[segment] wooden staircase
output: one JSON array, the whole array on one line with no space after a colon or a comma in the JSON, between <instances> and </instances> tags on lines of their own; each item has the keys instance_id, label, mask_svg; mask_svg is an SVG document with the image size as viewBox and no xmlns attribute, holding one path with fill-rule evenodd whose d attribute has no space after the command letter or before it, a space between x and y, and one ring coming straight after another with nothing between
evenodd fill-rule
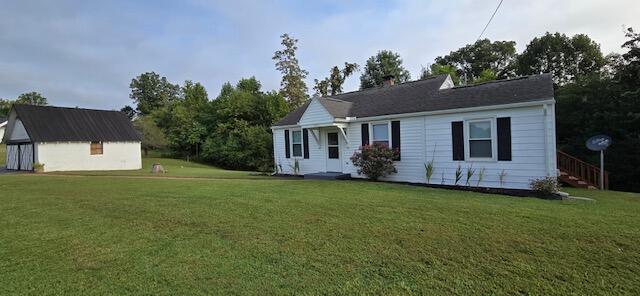
<instances>
[{"instance_id":1,"label":"wooden staircase","mask_svg":"<svg viewBox=\"0 0 640 296\"><path fill-rule=\"evenodd\" d=\"M595 189L599 189L600 185L600 168L585 162L561 151L557 151L557 166L560 172L559 179L564 183L573 187ZM604 188L608 190L608 172L604 171Z\"/></svg>"}]
</instances>

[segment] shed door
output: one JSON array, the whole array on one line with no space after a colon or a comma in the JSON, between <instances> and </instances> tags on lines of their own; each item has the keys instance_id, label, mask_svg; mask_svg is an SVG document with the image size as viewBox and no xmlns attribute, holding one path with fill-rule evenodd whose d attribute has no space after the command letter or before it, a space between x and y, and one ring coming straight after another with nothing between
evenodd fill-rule
<instances>
[{"instance_id":1,"label":"shed door","mask_svg":"<svg viewBox=\"0 0 640 296\"><path fill-rule=\"evenodd\" d=\"M20 144L20 170L25 170L29 171L33 170L34 155L33 154L33 145L31 144Z\"/></svg>"},{"instance_id":2,"label":"shed door","mask_svg":"<svg viewBox=\"0 0 640 296\"><path fill-rule=\"evenodd\" d=\"M26 170L28 171L33 170L33 163L34 159L33 148L33 144L29 143L25 143L23 144L11 144L7 145L6 168L10 170Z\"/></svg>"},{"instance_id":3,"label":"shed door","mask_svg":"<svg viewBox=\"0 0 640 296\"><path fill-rule=\"evenodd\" d=\"M19 145L7 145L6 148L6 168L10 170L18 170L19 168L19 155L18 153L19 149Z\"/></svg>"}]
</instances>

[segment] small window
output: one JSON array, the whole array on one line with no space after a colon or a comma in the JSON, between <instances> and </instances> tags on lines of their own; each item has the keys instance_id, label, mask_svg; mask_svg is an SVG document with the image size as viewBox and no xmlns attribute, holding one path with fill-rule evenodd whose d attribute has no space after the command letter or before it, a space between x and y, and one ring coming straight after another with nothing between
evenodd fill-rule
<instances>
[{"instance_id":1,"label":"small window","mask_svg":"<svg viewBox=\"0 0 640 296\"><path fill-rule=\"evenodd\" d=\"M91 142L90 147L90 154L93 155L102 155L103 153L103 143L101 142Z\"/></svg>"},{"instance_id":2,"label":"small window","mask_svg":"<svg viewBox=\"0 0 640 296\"><path fill-rule=\"evenodd\" d=\"M292 131L292 146L293 156L296 157L301 157L302 155L302 132L300 131Z\"/></svg>"},{"instance_id":3,"label":"small window","mask_svg":"<svg viewBox=\"0 0 640 296\"><path fill-rule=\"evenodd\" d=\"M389 124L386 123L382 124L373 124L372 127L372 134L373 138L372 143L379 143L384 145L389 146L389 130L388 125Z\"/></svg>"},{"instance_id":4,"label":"small window","mask_svg":"<svg viewBox=\"0 0 640 296\"><path fill-rule=\"evenodd\" d=\"M493 158L492 137L492 120L484 120L482 121L477 121L469 122L468 128L469 136L469 158Z\"/></svg>"}]
</instances>

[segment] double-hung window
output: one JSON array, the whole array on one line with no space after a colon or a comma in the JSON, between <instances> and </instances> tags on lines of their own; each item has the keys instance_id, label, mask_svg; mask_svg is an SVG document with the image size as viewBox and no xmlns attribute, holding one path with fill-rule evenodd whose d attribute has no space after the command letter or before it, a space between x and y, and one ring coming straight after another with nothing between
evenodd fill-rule
<instances>
[{"instance_id":1,"label":"double-hung window","mask_svg":"<svg viewBox=\"0 0 640 296\"><path fill-rule=\"evenodd\" d=\"M293 156L296 157L302 157L303 152L302 143L302 131L298 130L296 131L292 131L292 146Z\"/></svg>"},{"instance_id":2,"label":"double-hung window","mask_svg":"<svg viewBox=\"0 0 640 296\"><path fill-rule=\"evenodd\" d=\"M494 143L493 136L493 121L489 118L484 120L478 120L468 121L468 147L469 158L484 159L492 159L494 155L493 150Z\"/></svg>"},{"instance_id":3,"label":"double-hung window","mask_svg":"<svg viewBox=\"0 0 640 296\"><path fill-rule=\"evenodd\" d=\"M390 147L389 132L389 127L388 123L380 123L378 124L372 124L372 142L373 144L378 143Z\"/></svg>"}]
</instances>

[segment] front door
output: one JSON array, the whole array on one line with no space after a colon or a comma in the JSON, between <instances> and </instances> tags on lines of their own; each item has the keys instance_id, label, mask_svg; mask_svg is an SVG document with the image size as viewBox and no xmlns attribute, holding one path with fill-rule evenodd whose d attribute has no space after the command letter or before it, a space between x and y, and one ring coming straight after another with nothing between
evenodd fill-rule
<instances>
[{"instance_id":1,"label":"front door","mask_svg":"<svg viewBox=\"0 0 640 296\"><path fill-rule=\"evenodd\" d=\"M326 132L326 154L327 158L326 168L327 172L342 172L342 167L340 155L341 153L339 136L338 132Z\"/></svg>"}]
</instances>

